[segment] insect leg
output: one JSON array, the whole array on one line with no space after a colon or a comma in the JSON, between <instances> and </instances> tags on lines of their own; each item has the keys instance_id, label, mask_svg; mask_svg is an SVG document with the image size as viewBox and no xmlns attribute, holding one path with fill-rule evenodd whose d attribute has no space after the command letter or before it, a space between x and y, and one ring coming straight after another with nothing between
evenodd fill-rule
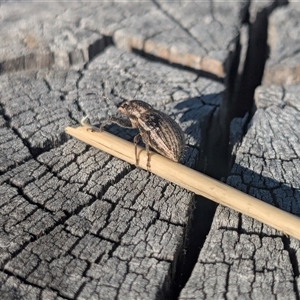
<instances>
[{"instance_id":1,"label":"insect leg","mask_svg":"<svg viewBox=\"0 0 300 300\"><path fill-rule=\"evenodd\" d=\"M107 120L103 122L102 123L99 130L102 132L107 124L115 123L122 127L129 128L133 128L133 127L129 119L121 118L115 117L117 116L112 116Z\"/></svg>"},{"instance_id":2,"label":"insect leg","mask_svg":"<svg viewBox=\"0 0 300 300\"><path fill-rule=\"evenodd\" d=\"M150 135L149 131L142 131L144 132L140 135L142 135L142 139L146 147L147 157L147 169L149 172L151 167L150 162Z\"/></svg>"},{"instance_id":3,"label":"insect leg","mask_svg":"<svg viewBox=\"0 0 300 300\"><path fill-rule=\"evenodd\" d=\"M141 136L139 132L134 138L135 152L136 166L138 166L138 160L137 147L139 140L140 142Z\"/></svg>"}]
</instances>

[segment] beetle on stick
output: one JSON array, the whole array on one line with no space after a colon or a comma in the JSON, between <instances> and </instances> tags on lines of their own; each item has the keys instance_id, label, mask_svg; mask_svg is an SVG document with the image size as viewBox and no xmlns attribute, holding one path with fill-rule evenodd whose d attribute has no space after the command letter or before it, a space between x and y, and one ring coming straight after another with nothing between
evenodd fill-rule
<instances>
[{"instance_id":1,"label":"beetle on stick","mask_svg":"<svg viewBox=\"0 0 300 300\"><path fill-rule=\"evenodd\" d=\"M136 128L140 131L134 138L134 143L136 147L141 138L146 147L148 160L147 161L147 167L150 168L150 147L164 156L176 162L179 162L183 154L185 146L185 139L184 134L179 125L168 115L155 109L150 105L143 101L140 100L122 101L118 108L119 113L128 118L122 118L114 116L110 118L101 124L100 131L104 130L104 126L110 123L115 123L122 127L131 128ZM136 164L138 165L137 148L135 147Z\"/></svg>"},{"instance_id":2,"label":"beetle on stick","mask_svg":"<svg viewBox=\"0 0 300 300\"><path fill-rule=\"evenodd\" d=\"M150 147L162 155L176 162L180 161L183 155L185 147L185 137L183 132L179 125L168 115L160 111L155 109L149 104L141 100L123 100L118 106L118 114L109 118L100 125L99 131L103 131L105 126L111 123L115 123L122 127L129 128L137 128L140 132L134 137L135 151L136 165L138 165L137 145L141 138L145 145L147 153L147 168L150 169ZM81 123L85 123L86 118L84 118Z\"/></svg>"}]
</instances>

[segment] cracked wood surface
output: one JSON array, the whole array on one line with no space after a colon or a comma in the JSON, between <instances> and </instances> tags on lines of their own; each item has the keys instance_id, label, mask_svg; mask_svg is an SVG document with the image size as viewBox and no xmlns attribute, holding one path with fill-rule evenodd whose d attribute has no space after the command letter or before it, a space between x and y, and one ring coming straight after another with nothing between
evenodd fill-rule
<instances>
[{"instance_id":1,"label":"cracked wood surface","mask_svg":"<svg viewBox=\"0 0 300 300\"><path fill-rule=\"evenodd\" d=\"M179 255L185 244L193 206L193 195L155 176L127 164L67 137L64 132L64 127L76 125L84 114L88 114L95 124L115 111L115 104L123 97L131 99L141 85L136 97L171 115L184 130L188 144L184 162L187 166L195 166L204 132L223 98L223 85L197 75L161 64L147 61L135 54L129 54L119 49L153 55L166 61L200 70L210 77L226 77L233 61L239 54L238 42L242 23L249 12L251 24L266 6L271 6L279 1L231 3L224 4L213 1L199 5L186 1L171 3L159 1L136 3L23 3L21 11L18 3L0 3L0 74L0 131L0 199L1 203L0 260L0 294L3 299L110 299L118 298L163 299L169 295ZM219 206L213 225L190 280L181 292L180 299L246 298L251 299L299 298L299 242L235 212ZM237 161L227 182L269 202L299 215L297 168L299 153L294 126L298 121L297 87L282 88L274 87L269 89L259 88L257 96L258 110L246 137L237 154ZM269 28L270 58L267 62L265 77L271 74L280 78L279 84L295 82L297 67L297 16L299 5L291 3L285 8L279 8L271 15ZM131 141L136 132L111 125L107 130ZM29 72L11 73L11 71L33 70ZM107 47L112 42L119 48ZM53 70L41 70L46 66ZM276 82L272 76L269 82Z\"/></svg>"},{"instance_id":2,"label":"cracked wood surface","mask_svg":"<svg viewBox=\"0 0 300 300\"><path fill-rule=\"evenodd\" d=\"M298 299L300 286L299 275L300 253L299 248L300 242L250 218L219 205L210 232L199 255L198 261L187 284L181 292L180 299ZM242 143L237 152L236 159L227 183L253 196L285 210L299 216L300 212L299 180L298 171L300 167L300 148L298 143L300 136L299 123L300 115L299 111L300 105L298 95L300 90L300 86L292 86L285 89L280 87L265 87L261 86L256 91L255 101L257 109Z\"/></svg>"},{"instance_id":3,"label":"cracked wood surface","mask_svg":"<svg viewBox=\"0 0 300 300\"><path fill-rule=\"evenodd\" d=\"M266 64L263 81L264 84L275 84L279 85L294 84L300 83L300 47L299 43L300 35L300 28L299 24L300 16L300 3L294 2L285 7L277 8L271 15L269 19L268 40L268 44L270 48L270 54Z\"/></svg>"},{"instance_id":4,"label":"cracked wood surface","mask_svg":"<svg viewBox=\"0 0 300 300\"><path fill-rule=\"evenodd\" d=\"M184 1L171 4L163 1L135 3L130 2L122 3L105 2L100 4L96 3L49 3L23 3L21 11L18 3L3 3L0 7L0 72L29 69L44 67L67 68L71 66L81 66L103 50L106 44L111 40L119 47L129 51L135 49L171 62L207 72L218 77L224 77L228 71L232 54L236 52L237 44L239 37L239 28L246 14L247 3L220 3L212 1L205 3L188 3Z\"/></svg>"},{"instance_id":5,"label":"cracked wood surface","mask_svg":"<svg viewBox=\"0 0 300 300\"><path fill-rule=\"evenodd\" d=\"M170 67L157 62L150 62L134 54L127 53L114 47L109 47L81 71L49 71L43 70L1 75L0 103L2 115L1 128L11 150L1 147L1 158L6 164L1 165L1 228L0 239L2 279L0 290L6 299L125 299L150 299L165 298L169 293L179 255L183 248L193 206L193 194L168 182L73 139L69 139L64 133L64 127L78 123L83 115L87 114L93 123L100 122L117 109L114 105L124 97L131 100L141 84L136 97L173 116L185 132L188 144L185 157L186 165L194 166L199 150L202 126L207 126L210 116L219 106L223 96L224 84L199 77L193 73ZM136 132L111 125L108 130L127 139L132 139Z\"/></svg>"}]
</instances>

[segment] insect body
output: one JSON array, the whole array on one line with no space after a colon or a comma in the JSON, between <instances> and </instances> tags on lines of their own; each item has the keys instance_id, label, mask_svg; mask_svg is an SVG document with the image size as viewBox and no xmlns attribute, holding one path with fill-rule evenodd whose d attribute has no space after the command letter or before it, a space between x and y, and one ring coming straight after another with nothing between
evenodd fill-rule
<instances>
[{"instance_id":1,"label":"insect body","mask_svg":"<svg viewBox=\"0 0 300 300\"><path fill-rule=\"evenodd\" d=\"M170 117L164 113L154 109L152 106L141 100L133 100L131 101L124 101L118 106L118 110L124 118L119 118L115 116L102 123L100 130L102 131L105 125L111 123L116 123L122 127L131 128L136 128L139 130L139 134L134 138L136 163L138 166L137 147L138 142L141 138L146 147L148 159L147 162L147 167L150 168L150 147L157 151L157 152L174 161L179 162L183 154L185 146L185 141L184 134L179 125Z\"/></svg>"}]
</instances>

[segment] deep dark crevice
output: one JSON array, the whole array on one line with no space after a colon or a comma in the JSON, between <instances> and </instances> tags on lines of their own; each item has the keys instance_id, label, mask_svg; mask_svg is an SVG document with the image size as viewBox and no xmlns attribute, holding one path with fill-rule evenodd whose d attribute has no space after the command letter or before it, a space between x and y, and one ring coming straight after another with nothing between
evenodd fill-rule
<instances>
[{"instance_id":1,"label":"deep dark crevice","mask_svg":"<svg viewBox=\"0 0 300 300\"><path fill-rule=\"evenodd\" d=\"M112 36L102 34L103 38L104 36L105 48L106 48L112 45L114 45L113 38Z\"/></svg>"},{"instance_id":2,"label":"deep dark crevice","mask_svg":"<svg viewBox=\"0 0 300 300\"><path fill-rule=\"evenodd\" d=\"M241 117L245 115L245 113L250 112L253 106L253 98L256 87L260 85L263 76L265 65L269 51L267 43L268 27L268 17L270 12L268 8L266 8L257 14L255 22L249 26L249 44L244 67L244 71L241 76L239 85L236 90L236 94L233 100L231 113L231 117Z\"/></svg>"},{"instance_id":3,"label":"deep dark crevice","mask_svg":"<svg viewBox=\"0 0 300 300\"><path fill-rule=\"evenodd\" d=\"M188 280L196 264L201 250L206 239L206 237L210 229L212 220L214 216L217 205L216 203L210 200L200 196L195 195L195 204L190 223L187 228L186 244L179 257L177 262L177 266L172 288L171 291L171 295L170 299L177 299L181 291L184 287Z\"/></svg>"},{"instance_id":4,"label":"deep dark crevice","mask_svg":"<svg viewBox=\"0 0 300 300\"><path fill-rule=\"evenodd\" d=\"M102 35L103 39L100 39L94 42L96 43L89 45L88 50L88 61L86 62L85 63L82 69L84 70L88 69L89 64L100 54L108 47L111 45L115 45L114 44L112 36L104 35ZM82 73L79 69L78 73L79 71L82 76ZM79 87L76 84L77 88Z\"/></svg>"},{"instance_id":5,"label":"deep dark crevice","mask_svg":"<svg viewBox=\"0 0 300 300\"><path fill-rule=\"evenodd\" d=\"M267 39L268 16L275 6L271 6L258 13L256 20L251 24L248 23L249 27L249 42L248 49L244 65L244 73L238 74L238 69L240 50L239 45L237 45L237 52L231 58L229 64L231 67L225 80L227 89L224 101L221 105L220 109L215 110L208 121L209 127L205 130L203 140L207 144L202 144L200 152L201 156L197 164L197 169L211 176L219 179L228 175L230 170L231 153L231 149L228 142L229 138L229 128L231 120L236 117L243 117L247 112L251 114L254 92L255 88L260 85L268 52ZM195 196L195 206L187 232L187 243L178 260L175 276L171 288L172 292L171 299L177 299L181 290L189 279L211 226L217 204L200 196ZM108 36L105 39L105 47L99 41L89 47L89 59L91 60L109 45L113 44L112 37ZM289 239L284 237L283 240L286 249L289 253L293 268L295 278L300 275L295 254L295 250L290 248ZM200 71L177 64L171 64L173 66L180 69L194 72L199 76L211 79L223 83L222 79L208 72ZM133 52L152 61L158 61L170 66L170 62L133 48ZM41 149L31 149L25 140L20 137L17 131L13 129L30 151L34 157L43 152L49 150L51 146ZM295 293L299 294L296 281L294 281L294 287ZM58 223L63 224L70 216L70 214ZM92 198L90 203L84 205L84 207L94 202L96 198ZM36 239L34 238L24 245L25 246ZM49 232L53 229L52 227L44 232ZM76 210L77 213L83 208L81 207ZM10 276L16 276L6 271ZM61 145L65 141L59 141ZM77 108L81 111L79 104ZM14 257L18 254L14 252Z\"/></svg>"},{"instance_id":6,"label":"deep dark crevice","mask_svg":"<svg viewBox=\"0 0 300 300\"><path fill-rule=\"evenodd\" d=\"M88 60L85 65L84 69L86 69L88 64L96 57L102 52L109 46L113 44L113 41L112 36L101 35L104 37L96 41L88 47Z\"/></svg>"},{"instance_id":7,"label":"deep dark crevice","mask_svg":"<svg viewBox=\"0 0 300 300\"><path fill-rule=\"evenodd\" d=\"M213 113L208 117L207 126L203 131L203 137L199 152L200 156L196 168L197 170L206 174L219 180L228 176L233 163L231 154L232 148L229 143L230 129L231 122L234 118L243 117L246 113L250 114L247 121L249 122L252 116L253 111L254 95L255 88L261 84L263 73L268 52L267 40L268 24L268 16L277 5L272 5L257 13L257 19L252 23L247 19L249 31L248 45L243 45L238 42L236 46L236 52L232 53L227 62L229 66L225 80L226 89L224 99L219 108L213 111ZM172 295L171 299L178 299L181 290L189 279L197 261L201 250L211 226L217 205L218 204L197 195L195 201L195 207L192 214L190 225L187 229L186 246L183 250L179 258L175 277L173 282ZM247 47L246 54L244 60L241 54L243 49L242 47ZM294 270L294 273L299 275L299 270ZM242 73L240 71L242 63Z\"/></svg>"}]
</instances>

